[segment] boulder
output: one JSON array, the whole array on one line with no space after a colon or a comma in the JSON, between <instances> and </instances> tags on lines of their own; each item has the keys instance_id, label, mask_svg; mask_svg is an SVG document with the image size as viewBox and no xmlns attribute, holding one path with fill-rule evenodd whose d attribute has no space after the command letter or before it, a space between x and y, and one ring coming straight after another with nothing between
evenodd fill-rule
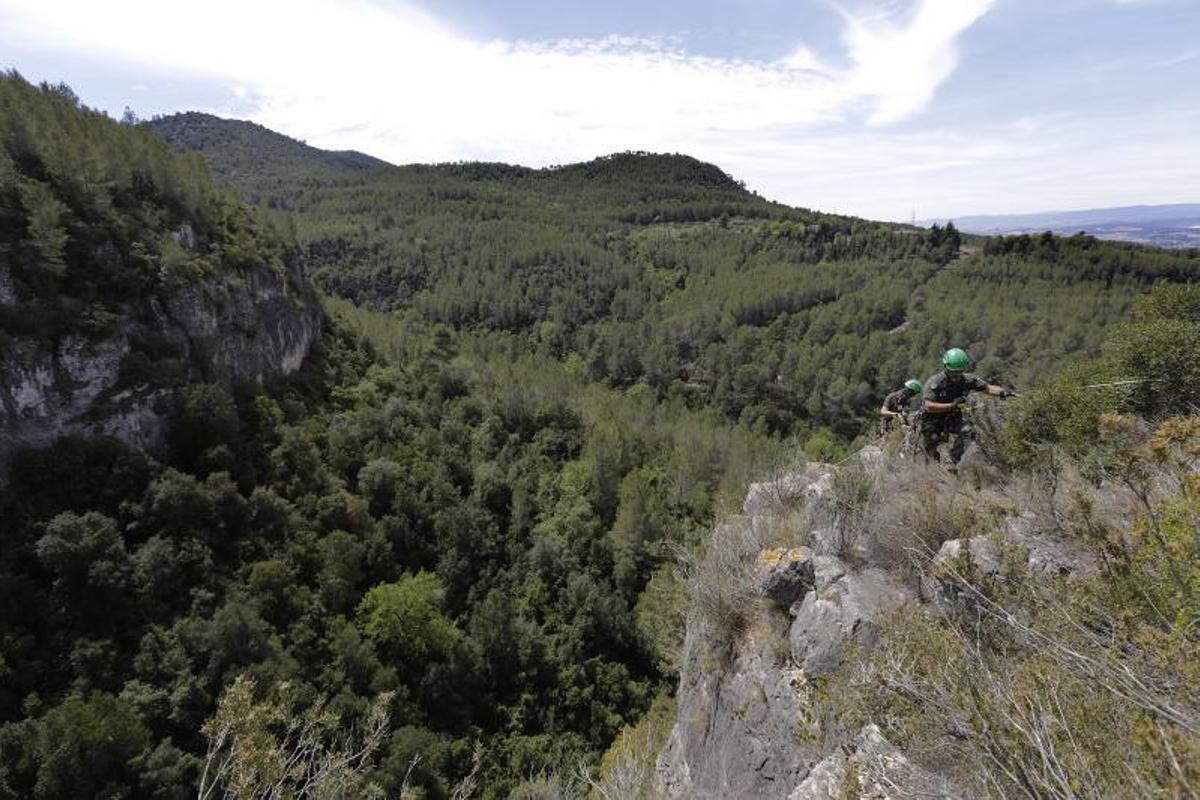
<instances>
[{"instance_id":1,"label":"boulder","mask_svg":"<svg viewBox=\"0 0 1200 800\"><path fill-rule=\"evenodd\" d=\"M854 742L816 764L802 783L789 795L788 800L837 800L849 796L867 800L889 800L893 798L960 798L965 796L944 780L916 766L896 747L887 740L876 724L869 724L862 729Z\"/></svg>"},{"instance_id":2,"label":"boulder","mask_svg":"<svg viewBox=\"0 0 1200 800\"><path fill-rule=\"evenodd\" d=\"M848 571L848 567L841 559L831 555L818 555L813 557L815 589L822 592L845 575Z\"/></svg>"},{"instance_id":3,"label":"boulder","mask_svg":"<svg viewBox=\"0 0 1200 800\"><path fill-rule=\"evenodd\" d=\"M1008 519L1003 529L990 535L945 541L932 561L932 578L926 580L926 588L944 595L946 587L955 583L950 571L955 563L968 555L975 571L985 577L995 577L1003 572L1006 559L1011 563L1014 559L1023 564L1029 576L1034 578L1047 579L1077 575L1085 576L1094 574L1098 567L1097 556L1077 539L1034 530L1031 516L1025 515Z\"/></svg>"},{"instance_id":4,"label":"boulder","mask_svg":"<svg viewBox=\"0 0 1200 800\"><path fill-rule=\"evenodd\" d=\"M832 479L835 468L831 464L807 464L803 469L769 481L753 483L749 486L743 505L743 512L749 515L773 514L785 509L810 505L828 494L832 485Z\"/></svg>"},{"instance_id":5,"label":"boulder","mask_svg":"<svg viewBox=\"0 0 1200 800\"><path fill-rule=\"evenodd\" d=\"M782 609L789 609L815 586L814 558L812 551L807 547L787 549L783 548L774 548L763 551L759 554L756 569L760 593L771 600Z\"/></svg>"},{"instance_id":6,"label":"boulder","mask_svg":"<svg viewBox=\"0 0 1200 800\"><path fill-rule=\"evenodd\" d=\"M852 639L865 644L872 642L877 634L876 621L914 601L914 594L880 569L871 568L858 573L843 574L822 590L810 592L804 599L792 624L790 638L793 658L809 677L827 674L839 665L845 645Z\"/></svg>"}]
</instances>

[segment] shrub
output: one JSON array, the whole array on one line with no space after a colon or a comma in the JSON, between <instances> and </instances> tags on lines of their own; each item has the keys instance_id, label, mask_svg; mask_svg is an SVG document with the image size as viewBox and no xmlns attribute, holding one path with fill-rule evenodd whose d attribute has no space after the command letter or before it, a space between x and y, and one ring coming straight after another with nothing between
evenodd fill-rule
<instances>
[{"instance_id":1,"label":"shrub","mask_svg":"<svg viewBox=\"0 0 1200 800\"><path fill-rule=\"evenodd\" d=\"M303 706L282 686L276 699L257 699L254 679L242 675L223 693L214 716L205 723L203 731L209 745L198 795L201 800L217 797L244 800L263 797L316 798L341 797L377 797L383 793L367 776L372 759L387 734L391 694L379 695L367 714L362 729L348 736L339 719L322 700Z\"/></svg>"},{"instance_id":2,"label":"shrub","mask_svg":"<svg viewBox=\"0 0 1200 800\"><path fill-rule=\"evenodd\" d=\"M1117 327L1107 339L1105 353L1115 372L1130 380L1142 381L1129 396L1128 409L1147 416L1158 416L1190 412L1200 404L1200 322L1158 317L1127 322Z\"/></svg>"},{"instance_id":3,"label":"shrub","mask_svg":"<svg viewBox=\"0 0 1200 800\"><path fill-rule=\"evenodd\" d=\"M1190 796L1200 788L1200 671L1200 551L1196 544L1196 522L1200 517L1200 486L1195 469L1200 447L1200 419L1170 419L1151 431L1107 417L1103 423L1111 449L1109 480L1102 489L1079 486L1065 529L1081 532L1088 543L1103 548L1102 572L1091 577L1032 580L1024 553L1002 559L999 576L983 577L966 561L942 566L953 575L959 598L940 615L908 611L884 624L879 645L872 652L857 651L823 689L846 726L879 721L889 739L925 766L954 778L967 796L1074 798ZM941 536L978 530L986 515L973 521L933 499L912 506L928 517L913 524ZM1140 514L1126 532L1103 521L1116 503ZM1108 507L1103 514L1095 508L1100 500Z\"/></svg>"},{"instance_id":4,"label":"shrub","mask_svg":"<svg viewBox=\"0 0 1200 800\"><path fill-rule=\"evenodd\" d=\"M1050 447L1056 447L1076 458L1094 453L1100 419L1105 413L1132 412L1151 418L1196 412L1200 405L1200 285L1163 285L1138 300L1131 319L1115 326L1105 339L1102 360L1074 364L1048 384L1013 403L1012 411L1002 436L1007 453L1017 466L1045 466Z\"/></svg>"},{"instance_id":5,"label":"shrub","mask_svg":"<svg viewBox=\"0 0 1200 800\"><path fill-rule=\"evenodd\" d=\"M368 591L358 606L359 625L367 635L390 656L407 665L418 667L432 660L444 660L460 637L460 632L441 611L444 591L437 575L422 570L414 575L405 575L398 582L381 584Z\"/></svg>"},{"instance_id":6,"label":"shrub","mask_svg":"<svg viewBox=\"0 0 1200 800\"><path fill-rule=\"evenodd\" d=\"M766 530L743 518L733 518L715 529L701 552L685 559L682 565L693 611L710 648L719 655L728 656L736 639L750 624L758 599L757 586L754 576L757 558L763 548L772 544Z\"/></svg>"}]
</instances>

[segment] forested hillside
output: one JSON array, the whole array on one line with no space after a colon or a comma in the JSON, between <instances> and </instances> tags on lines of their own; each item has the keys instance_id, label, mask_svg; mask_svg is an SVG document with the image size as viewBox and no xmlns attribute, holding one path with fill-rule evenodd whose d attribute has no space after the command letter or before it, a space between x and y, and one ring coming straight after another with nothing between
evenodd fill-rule
<instances>
[{"instance_id":1,"label":"forested hillside","mask_svg":"<svg viewBox=\"0 0 1200 800\"><path fill-rule=\"evenodd\" d=\"M209 278L233 288L210 299L218 305L266 301L243 276L246 265L283 270L297 249L284 218L245 205L213 182L199 157L174 154L151 133L87 110L65 86L35 87L8 75L0 83L0 251L6 288L0 325L6 345L36 337L54 354L70 342L105 335L138 315L147 341L113 364L115 403L149 391L168 419L163 438L153 447L128 436L68 436L40 450L2 442L9 469L0 481L0 798L196 797L222 693L256 682L256 693L233 707L263 736L282 733L255 714L275 703L286 726L324 702L328 745L370 720L380 701L389 725L352 797L376 785L390 796L445 797L469 774L483 797L505 797L520 784L562 764L593 766L618 732L669 691L669 666L680 627L674 553L699 542L718 509L782 450L780 444L705 409L594 384L579 366L528 351L517 339L331 304L333 316L298 372L232 380L189 370L151 328L164 281L206 294ZM272 318L226 320L214 310L210 326L253 339L278 325ZM4 368L24 369L22 350L2 350Z\"/></svg>"},{"instance_id":2,"label":"forested hillside","mask_svg":"<svg viewBox=\"0 0 1200 800\"><path fill-rule=\"evenodd\" d=\"M520 348L580 365L589 378L620 389L644 384L655 397L718 410L726 419L805 442L849 441L863 429L881 396L911 375L927 376L951 341L972 351L984 376L1020 386L1035 385L1056 372L1063 355L1095 353L1105 327L1126 313L1133 299L1155 281L1200 277L1200 259L1194 250L1172 253L1075 237L1021 237L964 241L953 229L920 230L791 208L756 197L718 169L686 157L627 153L542 171L487 163L338 170L314 157L300 170L295 161L277 162L270 146L252 167L228 144L245 133L244 123L185 115L149 123L170 140L200 152L249 199L292 214L315 280L327 291L373 308L397 310L462 330L514 334Z\"/></svg>"},{"instance_id":3,"label":"forested hillside","mask_svg":"<svg viewBox=\"0 0 1200 800\"><path fill-rule=\"evenodd\" d=\"M1023 406L1011 457L1032 465L1091 436L1096 416L1128 405L1083 406L1071 392L1092 371L1106 378L1125 369L1158 383L1169 338L1190 330L1172 317L1147 321L1155 345L1057 375L1060 356L1097 354L1104 332L1152 282L1195 280L1200 256L1047 236L965 241L951 228L925 231L784 207L756 196L717 168L684 156L621 154L543 171L490 163L392 167L356 153L327 154L255 126L191 114L131 126L84 108L66 86L33 87L11 74L0 81L0 358L20 376L7 396L27 398L26 339L58 355L134 325L105 396L116 405L151 397L165 427L155 442L86 426L44 448L5 446L11 467L0 484L0 798L193 797L212 780L298 784L286 743L307 736L306 766L362 734L370 745L352 771L322 773L351 794L425 798L530 796L611 769L612 746L649 722L669 720L687 601L677 564L703 549L713 524L740 503L746 483L808 453L840 458L866 427L882 394L911 374L928 374L947 343L970 347L988 378L1052 387ZM328 324L300 351L270 352L298 369L203 370L227 352L163 337L167 289L186 291L212 336L269 343L281 320L312 313L310 278L328 292ZM253 276L269 273L291 288L267 302ZM271 315L227 314L248 304ZM1093 414L1082 425L1064 405Z\"/></svg>"}]
</instances>

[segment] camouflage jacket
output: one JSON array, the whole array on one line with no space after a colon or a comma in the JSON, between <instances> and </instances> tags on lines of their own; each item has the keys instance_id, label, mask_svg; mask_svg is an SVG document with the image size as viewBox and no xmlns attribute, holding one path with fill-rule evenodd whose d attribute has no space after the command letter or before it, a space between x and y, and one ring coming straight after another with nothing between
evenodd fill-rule
<instances>
[{"instance_id":1,"label":"camouflage jacket","mask_svg":"<svg viewBox=\"0 0 1200 800\"><path fill-rule=\"evenodd\" d=\"M964 374L961 381L952 382L945 371L938 373L930 378L924 386L924 400L940 403L953 403L968 395L971 391L986 391L988 384L973 374L969 373Z\"/></svg>"},{"instance_id":2,"label":"camouflage jacket","mask_svg":"<svg viewBox=\"0 0 1200 800\"><path fill-rule=\"evenodd\" d=\"M886 397L883 403L883 408L894 413L902 413L907 411L911 400L916 394L905 387L891 393Z\"/></svg>"}]
</instances>

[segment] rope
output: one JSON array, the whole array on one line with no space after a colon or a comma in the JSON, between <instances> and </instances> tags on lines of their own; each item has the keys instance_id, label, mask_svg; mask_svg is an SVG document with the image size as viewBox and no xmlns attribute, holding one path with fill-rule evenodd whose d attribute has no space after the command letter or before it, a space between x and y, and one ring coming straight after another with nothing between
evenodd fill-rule
<instances>
[{"instance_id":1,"label":"rope","mask_svg":"<svg viewBox=\"0 0 1200 800\"><path fill-rule=\"evenodd\" d=\"M1115 382L1085 385L1076 388L1088 389L1114 387L1119 386L1138 385L1142 384L1160 382L1160 379L1132 379L1128 380L1116 381Z\"/></svg>"},{"instance_id":2,"label":"rope","mask_svg":"<svg viewBox=\"0 0 1200 800\"><path fill-rule=\"evenodd\" d=\"M834 466L839 466L843 464L856 456L866 449L868 445L864 445L847 456L834 464Z\"/></svg>"}]
</instances>

